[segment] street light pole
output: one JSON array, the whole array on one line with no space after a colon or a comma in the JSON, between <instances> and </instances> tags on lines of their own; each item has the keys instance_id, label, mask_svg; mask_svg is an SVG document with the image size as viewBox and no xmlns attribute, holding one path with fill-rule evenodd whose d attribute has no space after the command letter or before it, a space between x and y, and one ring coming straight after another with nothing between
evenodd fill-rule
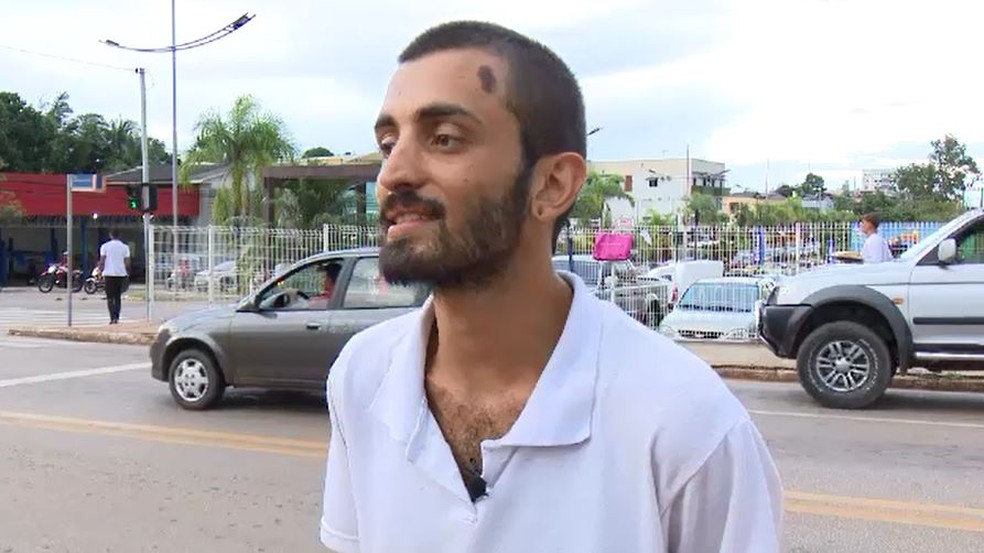
<instances>
[{"instance_id":1,"label":"street light pole","mask_svg":"<svg viewBox=\"0 0 984 553\"><path fill-rule=\"evenodd\" d=\"M172 158L171 162L172 206L173 260L176 267L176 257L178 253L178 187L177 168L178 160L177 139L176 52L180 50L186 50L199 47L221 39L237 30L253 19L254 15L244 14L229 24L214 32L194 40L178 44L176 40L176 0L171 0L171 45L166 47L144 48L125 46L113 40L101 40L106 45L121 49L144 53L171 53L172 85ZM148 170L146 159L143 167Z\"/></svg>"},{"instance_id":2,"label":"street light pole","mask_svg":"<svg viewBox=\"0 0 984 553\"><path fill-rule=\"evenodd\" d=\"M170 49L172 61L172 153L171 168L172 190L172 222L173 242L172 267L177 271L177 260L179 244L178 235L178 187L177 168L178 158L177 137L176 58L176 0L171 0L171 20L172 40Z\"/></svg>"}]
</instances>

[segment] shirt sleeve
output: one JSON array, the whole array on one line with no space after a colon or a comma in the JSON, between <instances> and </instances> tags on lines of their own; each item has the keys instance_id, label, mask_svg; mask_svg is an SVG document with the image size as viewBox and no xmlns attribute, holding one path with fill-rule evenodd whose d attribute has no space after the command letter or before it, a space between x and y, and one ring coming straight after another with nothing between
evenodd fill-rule
<instances>
[{"instance_id":1,"label":"shirt sleeve","mask_svg":"<svg viewBox=\"0 0 984 553\"><path fill-rule=\"evenodd\" d=\"M752 422L746 419L731 430L676 496L663 514L670 553L778 553L781 549L782 505L782 490L778 472L764 441Z\"/></svg>"},{"instance_id":2,"label":"shirt sleeve","mask_svg":"<svg viewBox=\"0 0 984 553\"><path fill-rule=\"evenodd\" d=\"M327 399L329 410L331 433L328 452L323 501L323 512L320 524L320 540L327 548L337 553L359 553L357 521L349 467L348 451L341 423L341 415L336 408L334 379L330 373L327 388Z\"/></svg>"}]
</instances>

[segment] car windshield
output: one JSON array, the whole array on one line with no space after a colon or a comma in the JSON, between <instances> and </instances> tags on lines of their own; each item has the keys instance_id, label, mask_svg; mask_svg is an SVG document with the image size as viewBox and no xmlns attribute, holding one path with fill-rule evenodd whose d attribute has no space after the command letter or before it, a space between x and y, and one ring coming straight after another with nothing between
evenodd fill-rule
<instances>
[{"instance_id":1,"label":"car windshield","mask_svg":"<svg viewBox=\"0 0 984 553\"><path fill-rule=\"evenodd\" d=\"M949 235L966 222L968 217L964 216L955 219L944 225L909 248L898 256L897 260L904 261L908 261L921 256L935 244L942 240L944 236Z\"/></svg>"},{"instance_id":2,"label":"car windshield","mask_svg":"<svg viewBox=\"0 0 984 553\"><path fill-rule=\"evenodd\" d=\"M697 283L687 289L676 308L703 311L726 312L752 312L760 295L759 287L754 284L717 282L711 283Z\"/></svg>"}]
</instances>

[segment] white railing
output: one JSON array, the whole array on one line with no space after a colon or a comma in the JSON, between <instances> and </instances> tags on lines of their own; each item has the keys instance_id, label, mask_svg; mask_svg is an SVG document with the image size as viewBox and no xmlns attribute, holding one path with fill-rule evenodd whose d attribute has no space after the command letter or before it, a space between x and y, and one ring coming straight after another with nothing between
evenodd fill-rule
<instances>
[{"instance_id":1,"label":"white railing","mask_svg":"<svg viewBox=\"0 0 984 553\"><path fill-rule=\"evenodd\" d=\"M860 250L863 238L855 223L802 223L772 227L710 226L639 226L607 232L628 232L634 236L631 260L616 266L617 279L607 282L596 276L591 284L600 298L610 300L655 329L687 291L676 287L670 273L659 269L680 261L701 260L721 261L724 276L786 276L835 262L835 253ZM326 225L319 230L265 228L199 227L177 227L178 255L173 254L175 239L171 226L151 226L147 290L150 301L186 300L215 302L235 300L255 290L261 283L302 259L318 252L376 246L377 228L351 225ZM566 268L568 252L585 262L591 262L594 242L601 229L576 229L562 232L557 246L555 267ZM939 227L941 223L883 223L881 231L899 253ZM709 310L727 311L731 302L717 298ZM690 329L686 335L713 337L717 334ZM731 333L749 341L755 336ZM611 274L609 265L602 269L605 275Z\"/></svg>"}]
</instances>

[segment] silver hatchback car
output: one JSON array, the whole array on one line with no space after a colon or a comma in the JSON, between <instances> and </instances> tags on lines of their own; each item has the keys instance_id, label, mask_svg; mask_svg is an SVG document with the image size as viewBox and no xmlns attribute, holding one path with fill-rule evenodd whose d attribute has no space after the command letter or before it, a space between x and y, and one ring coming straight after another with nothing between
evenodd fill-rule
<instances>
[{"instance_id":1,"label":"silver hatchback car","mask_svg":"<svg viewBox=\"0 0 984 553\"><path fill-rule=\"evenodd\" d=\"M329 369L344 345L354 334L379 322L405 314L421 306L431 292L424 286L399 286L386 283L379 272L377 248L320 253L299 262L235 304L209 308L181 315L163 323L150 350L153 378L168 383L174 400L186 410L203 410L216 405L228 387L323 391Z\"/></svg>"}]
</instances>

